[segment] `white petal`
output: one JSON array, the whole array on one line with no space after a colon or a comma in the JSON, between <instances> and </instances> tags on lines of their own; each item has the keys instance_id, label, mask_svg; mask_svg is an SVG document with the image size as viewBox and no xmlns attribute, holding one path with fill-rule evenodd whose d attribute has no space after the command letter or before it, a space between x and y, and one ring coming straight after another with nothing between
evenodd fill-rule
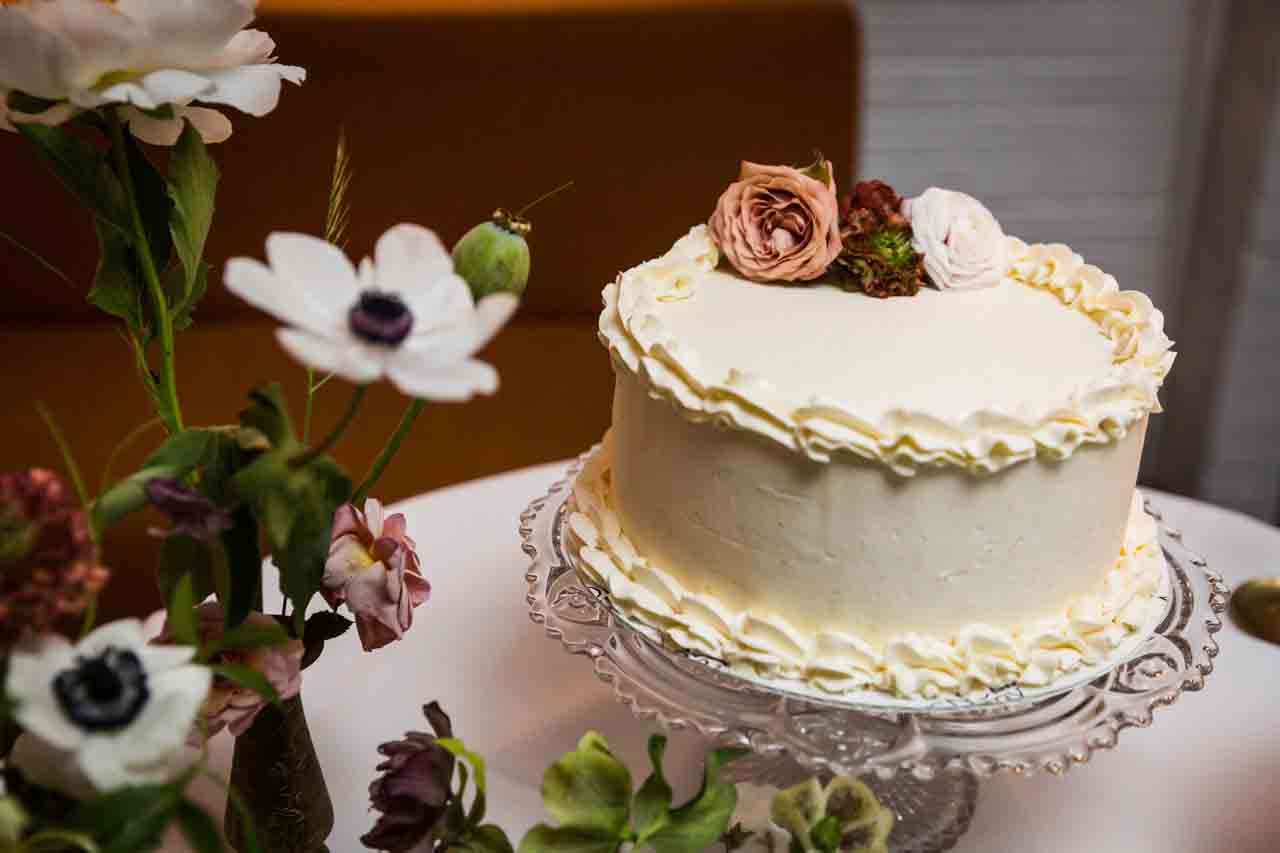
<instances>
[{"instance_id":1,"label":"white petal","mask_svg":"<svg viewBox=\"0 0 1280 853\"><path fill-rule=\"evenodd\" d=\"M418 225L406 223L394 226L383 234L377 241L374 257L379 289L400 294L410 294L454 272L452 258L437 235L433 231Z\"/></svg>"},{"instance_id":2,"label":"white petal","mask_svg":"<svg viewBox=\"0 0 1280 853\"><path fill-rule=\"evenodd\" d=\"M223 48L235 35L254 19L254 2L250 0L117 0L116 6L145 32L152 54L149 58L153 66L163 59L191 66L197 65L206 56Z\"/></svg>"},{"instance_id":3,"label":"white petal","mask_svg":"<svg viewBox=\"0 0 1280 853\"><path fill-rule=\"evenodd\" d=\"M126 103L145 110L157 109L163 102L159 100L136 80L130 80L117 83L98 90L87 92L73 91L70 98L80 106L92 107L102 103Z\"/></svg>"},{"instance_id":4,"label":"white petal","mask_svg":"<svg viewBox=\"0 0 1280 853\"><path fill-rule=\"evenodd\" d=\"M212 70L205 72L213 87L198 97L200 101L229 105L253 116L263 116L273 111L278 103L282 80L300 84L305 80L306 73L304 68L271 63Z\"/></svg>"},{"instance_id":5,"label":"white petal","mask_svg":"<svg viewBox=\"0 0 1280 853\"><path fill-rule=\"evenodd\" d=\"M24 733L15 742L8 759L10 764L20 770L27 781L40 786L56 790L75 799L89 799L95 794L94 788L78 767L73 752L60 749L29 733Z\"/></svg>"},{"instance_id":6,"label":"white petal","mask_svg":"<svg viewBox=\"0 0 1280 853\"><path fill-rule=\"evenodd\" d=\"M195 655L196 649L190 646L159 644L149 644L136 651L149 678L157 674L189 664Z\"/></svg>"},{"instance_id":7,"label":"white petal","mask_svg":"<svg viewBox=\"0 0 1280 853\"><path fill-rule=\"evenodd\" d=\"M10 110L5 114L6 110L4 105L0 103L0 128L12 130L12 124L37 124L47 126L55 126L60 125L74 116L79 112L79 108L69 103L60 103L52 106L40 113L33 114ZM8 120L9 126L4 123ZM1 99L4 93L0 93Z\"/></svg>"},{"instance_id":8,"label":"white petal","mask_svg":"<svg viewBox=\"0 0 1280 853\"><path fill-rule=\"evenodd\" d=\"M135 720L123 730L106 735L90 735L89 742L108 740L127 764L147 764L162 760L168 754L185 742L195 718L208 694L212 679L212 671L205 666L186 665L147 677L150 697Z\"/></svg>"},{"instance_id":9,"label":"white petal","mask_svg":"<svg viewBox=\"0 0 1280 853\"><path fill-rule=\"evenodd\" d=\"M384 510L382 504L379 500L372 498L367 498L365 502L364 511L366 522L370 531L375 539L382 535L382 531L384 519Z\"/></svg>"},{"instance_id":10,"label":"white petal","mask_svg":"<svg viewBox=\"0 0 1280 853\"><path fill-rule=\"evenodd\" d=\"M476 306L475 324L476 328L476 350L483 348L507 323L519 305L519 298L513 293L496 293L483 298Z\"/></svg>"},{"instance_id":11,"label":"white petal","mask_svg":"<svg viewBox=\"0 0 1280 853\"><path fill-rule=\"evenodd\" d=\"M59 91L49 94L23 89L29 93L53 98L72 97L76 91L91 85L106 73L128 67L142 36L137 27L111 3L104 3L97 0L59 0L59 2L25 3L16 9L26 15L45 36L34 37L32 43L16 53L13 58L30 69L41 67L40 62L53 62L54 74ZM59 44L52 54L45 51L42 41L50 36ZM0 46L0 56L9 56L9 49ZM19 88L0 76L0 82Z\"/></svg>"},{"instance_id":12,"label":"white petal","mask_svg":"<svg viewBox=\"0 0 1280 853\"><path fill-rule=\"evenodd\" d=\"M355 268L342 250L322 239L306 234L275 232L268 237L266 247L268 260L275 274L299 287L312 307L331 318L342 318L338 326L344 327L347 313L357 300L360 290Z\"/></svg>"},{"instance_id":13,"label":"white petal","mask_svg":"<svg viewBox=\"0 0 1280 853\"><path fill-rule=\"evenodd\" d=\"M141 621L134 619L121 619L100 626L85 637L76 645L75 652L78 656L92 657L109 648L138 652L147 644Z\"/></svg>"},{"instance_id":14,"label":"white petal","mask_svg":"<svg viewBox=\"0 0 1280 853\"><path fill-rule=\"evenodd\" d=\"M296 329L278 329L277 338L283 347L296 359L305 365L319 371L330 372L353 383L364 384L380 379L384 372L384 356L373 347L364 345L347 337L322 337Z\"/></svg>"},{"instance_id":15,"label":"white petal","mask_svg":"<svg viewBox=\"0 0 1280 853\"><path fill-rule=\"evenodd\" d=\"M123 117L135 137L148 144L165 147L173 146L180 136L184 126L183 120L176 118L158 118L132 106L124 109Z\"/></svg>"},{"instance_id":16,"label":"white petal","mask_svg":"<svg viewBox=\"0 0 1280 853\"><path fill-rule=\"evenodd\" d=\"M274 40L264 31L253 29L246 29L236 34L226 45L210 67L226 67L256 64L265 64L271 62L276 46Z\"/></svg>"},{"instance_id":17,"label":"white petal","mask_svg":"<svg viewBox=\"0 0 1280 853\"><path fill-rule=\"evenodd\" d=\"M323 310L321 306L312 304L302 283L278 276L268 267L251 258L233 258L228 261L224 271L223 280L228 289L245 301L285 322L318 334L328 335L340 328L344 318L336 312Z\"/></svg>"},{"instance_id":18,"label":"white petal","mask_svg":"<svg viewBox=\"0 0 1280 853\"><path fill-rule=\"evenodd\" d=\"M186 119L200 134L203 141L207 144L213 144L223 142L232 135L232 126L230 120L219 111L212 109L190 106L176 108L177 117Z\"/></svg>"},{"instance_id":19,"label":"white petal","mask_svg":"<svg viewBox=\"0 0 1280 853\"><path fill-rule=\"evenodd\" d=\"M6 693L17 702L15 717L23 728L60 749L74 749L83 741L84 733L65 714L53 690L53 682L58 673L74 666L74 649L62 637L47 636L36 647L15 649L10 657L5 687Z\"/></svg>"},{"instance_id":20,"label":"white petal","mask_svg":"<svg viewBox=\"0 0 1280 853\"><path fill-rule=\"evenodd\" d=\"M209 81L201 75L180 69L166 69L149 73L139 78L136 82L150 94L153 99L162 104L185 104L202 92L211 88Z\"/></svg>"},{"instance_id":21,"label":"white petal","mask_svg":"<svg viewBox=\"0 0 1280 853\"><path fill-rule=\"evenodd\" d=\"M471 359L442 365L429 360L415 363L406 353L400 353L389 364L388 375L394 384L405 394L418 398L448 402L464 402L477 394L493 394L498 388L498 376L496 370L488 364Z\"/></svg>"},{"instance_id":22,"label":"white petal","mask_svg":"<svg viewBox=\"0 0 1280 853\"><path fill-rule=\"evenodd\" d=\"M39 26L24 6L0 5L0 86L42 98L59 99L66 98L68 87L63 77L64 66L70 60L69 46L55 35Z\"/></svg>"}]
</instances>

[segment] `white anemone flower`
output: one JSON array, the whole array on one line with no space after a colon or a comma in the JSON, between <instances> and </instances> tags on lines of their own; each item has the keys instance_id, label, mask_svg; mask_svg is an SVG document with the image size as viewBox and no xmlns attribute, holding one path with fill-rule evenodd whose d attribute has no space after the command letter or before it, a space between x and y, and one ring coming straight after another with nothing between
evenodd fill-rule
<instances>
[{"instance_id":1,"label":"white anemone flower","mask_svg":"<svg viewBox=\"0 0 1280 853\"><path fill-rule=\"evenodd\" d=\"M148 645L142 624L136 620L121 620L98 627L74 646L62 637L50 634L14 650L9 661L5 692L16 704L15 718L24 730L9 760L32 781L80 797L94 790L103 791L126 785L168 781L190 753L185 740L210 688L212 675L208 668L190 663L196 649L188 646Z\"/></svg>"},{"instance_id":2,"label":"white anemone flower","mask_svg":"<svg viewBox=\"0 0 1280 853\"><path fill-rule=\"evenodd\" d=\"M362 385L386 377L406 395L424 399L459 402L497 390L498 376L493 367L472 357L502 328L517 306L519 298L507 292L488 295L476 303L465 280L455 272L451 257L435 233L418 225L402 224L389 229L377 242L373 260L365 258L357 269L341 250L321 239L302 234L274 233L267 239L266 250L269 266L248 258L232 258L225 267L224 282L237 296L289 325L276 333L282 346L303 364Z\"/></svg>"},{"instance_id":3,"label":"white anemone flower","mask_svg":"<svg viewBox=\"0 0 1280 853\"><path fill-rule=\"evenodd\" d=\"M40 112L25 112L21 103L0 108L0 128L9 129L16 123L60 124L80 110L122 104L122 116L137 137L152 144L173 145L186 120L209 142L223 141L232 133L230 121L216 110L190 105L197 102L229 106L258 117L274 110L284 79L299 85L307 74L301 67L276 64L273 41L265 32L243 29L254 19L255 0L21 0L0 6L0 94L15 92L53 104Z\"/></svg>"}]
</instances>

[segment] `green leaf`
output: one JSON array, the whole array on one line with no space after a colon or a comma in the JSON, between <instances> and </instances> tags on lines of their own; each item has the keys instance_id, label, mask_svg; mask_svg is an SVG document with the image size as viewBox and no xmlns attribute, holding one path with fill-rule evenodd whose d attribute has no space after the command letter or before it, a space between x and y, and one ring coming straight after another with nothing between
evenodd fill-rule
<instances>
[{"instance_id":1,"label":"green leaf","mask_svg":"<svg viewBox=\"0 0 1280 853\"><path fill-rule=\"evenodd\" d=\"M249 393L251 405L239 413L242 426L256 428L265 435L274 448L296 441L294 429L279 384L275 382L258 386Z\"/></svg>"},{"instance_id":2,"label":"green leaf","mask_svg":"<svg viewBox=\"0 0 1280 853\"><path fill-rule=\"evenodd\" d=\"M322 653L325 643L342 635L353 625L353 621L333 611L320 610L307 618L303 635L304 649L301 665L304 669L314 663Z\"/></svg>"},{"instance_id":3,"label":"green leaf","mask_svg":"<svg viewBox=\"0 0 1280 853\"><path fill-rule=\"evenodd\" d=\"M105 313L123 320L134 335L144 339L149 335L143 303L141 279L132 245L120 232L100 219L94 222L99 244L99 258L92 285L87 295L87 300Z\"/></svg>"},{"instance_id":4,"label":"green leaf","mask_svg":"<svg viewBox=\"0 0 1280 853\"><path fill-rule=\"evenodd\" d=\"M177 582L169 602L167 621L170 633L179 644L193 646L198 645L197 627L195 622L193 589L191 575L187 572Z\"/></svg>"},{"instance_id":5,"label":"green leaf","mask_svg":"<svg viewBox=\"0 0 1280 853\"><path fill-rule=\"evenodd\" d=\"M199 133L191 124L187 123L170 156L168 168L168 195L172 203L169 224L173 245L184 273L183 286L172 303L176 329L190 324L190 315L206 286L200 282L207 272L207 267L202 261L206 240L211 226L219 172Z\"/></svg>"},{"instance_id":6,"label":"green leaf","mask_svg":"<svg viewBox=\"0 0 1280 853\"><path fill-rule=\"evenodd\" d=\"M148 247L156 270L163 270L168 264L172 249L172 240L169 228L170 211L172 206L165 181L132 134L126 133L124 137L126 153L129 161L129 169Z\"/></svg>"},{"instance_id":7,"label":"green leaf","mask_svg":"<svg viewBox=\"0 0 1280 853\"><path fill-rule=\"evenodd\" d=\"M574 828L619 839L626 836L629 818L631 794L631 776L625 765L612 755L604 738L593 730L583 736L575 750L565 754L545 772L541 790L546 811L564 828Z\"/></svg>"},{"instance_id":8,"label":"green leaf","mask_svg":"<svg viewBox=\"0 0 1280 853\"><path fill-rule=\"evenodd\" d=\"M244 622L225 631L221 636L204 647L201 651L201 659L210 660L216 655L227 651L251 649L277 645L288 641L290 637L287 631L276 622L253 623Z\"/></svg>"},{"instance_id":9,"label":"green leaf","mask_svg":"<svg viewBox=\"0 0 1280 853\"><path fill-rule=\"evenodd\" d=\"M185 578L191 583L193 601L200 602L225 585L226 577L219 578L218 555L213 554L217 544L213 546L185 535L170 535L160 543L157 581L163 600L171 602L180 581Z\"/></svg>"},{"instance_id":10,"label":"green leaf","mask_svg":"<svg viewBox=\"0 0 1280 853\"><path fill-rule=\"evenodd\" d=\"M459 738L438 738L436 743L441 747L447 750L457 758L465 760L472 768L474 772L474 780L478 791L482 793L487 790L486 764L482 757L468 748Z\"/></svg>"},{"instance_id":11,"label":"green leaf","mask_svg":"<svg viewBox=\"0 0 1280 853\"><path fill-rule=\"evenodd\" d=\"M234 664L216 664L209 667L214 674L257 693L266 700L274 703L280 700L279 694L274 687L262 673L250 667Z\"/></svg>"},{"instance_id":12,"label":"green leaf","mask_svg":"<svg viewBox=\"0 0 1280 853\"><path fill-rule=\"evenodd\" d=\"M465 845L469 849L483 853L514 853L514 849L504 830L494 824L484 824L474 829L470 834Z\"/></svg>"},{"instance_id":13,"label":"green leaf","mask_svg":"<svg viewBox=\"0 0 1280 853\"><path fill-rule=\"evenodd\" d=\"M665 779L662 767L662 761L667 741L664 736L655 734L650 737L648 744L648 751L653 771L640 788L635 797L633 809L634 830L639 842L643 842L652 835L667 825L669 821L668 815L672 799L672 789Z\"/></svg>"},{"instance_id":14,"label":"green leaf","mask_svg":"<svg viewBox=\"0 0 1280 853\"><path fill-rule=\"evenodd\" d=\"M241 625L248 614L257 605L260 595L262 576L262 560L259 544L259 531L257 523L249 507L241 506L232 512L232 527L219 535L226 557L228 580L228 590L225 595L219 590L219 598L224 610L225 624L228 628Z\"/></svg>"},{"instance_id":15,"label":"green leaf","mask_svg":"<svg viewBox=\"0 0 1280 853\"><path fill-rule=\"evenodd\" d=\"M130 853L156 848L182 799L182 789L176 784L132 786L117 789L82 803L72 815L69 822L70 828L86 832L99 841L102 853Z\"/></svg>"},{"instance_id":16,"label":"green leaf","mask_svg":"<svg viewBox=\"0 0 1280 853\"><path fill-rule=\"evenodd\" d=\"M63 129L35 124L17 124L17 129L35 148L41 159L72 193L98 217L126 236L130 233L129 220L122 186L107 164L105 154Z\"/></svg>"},{"instance_id":17,"label":"green leaf","mask_svg":"<svg viewBox=\"0 0 1280 853\"><path fill-rule=\"evenodd\" d=\"M185 271L180 265L172 266L165 277L164 287L172 316L172 323L175 331L182 331L190 327L193 321L195 308L207 291L210 267L207 263L198 262L195 277L188 283Z\"/></svg>"},{"instance_id":18,"label":"green leaf","mask_svg":"<svg viewBox=\"0 0 1280 853\"><path fill-rule=\"evenodd\" d=\"M222 838L217 824L206 812L190 801L184 800L177 805L176 815L183 835L194 853L220 853L223 849Z\"/></svg>"},{"instance_id":19,"label":"green leaf","mask_svg":"<svg viewBox=\"0 0 1280 853\"><path fill-rule=\"evenodd\" d=\"M622 841L616 836L599 830L567 826L555 827L539 824L530 829L521 841L518 849L519 853L613 853L621 847Z\"/></svg>"},{"instance_id":20,"label":"green leaf","mask_svg":"<svg viewBox=\"0 0 1280 853\"><path fill-rule=\"evenodd\" d=\"M124 516L141 508L146 502L144 487L147 481L156 477L183 477L200 465L209 449L215 433L205 429L188 429L169 438L146 460L138 471L113 485L94 502L93 509L98 529L104 529Z\"/></svg>"},{"instance_id":21,"label":"green leaf","mask_svg":"<svg viewBox=\"0 0 1280 853\"><path fill-rule=\"evenodd\" d=\"M717 842L726 831L737 804L737 792L734 785L718 781L719 772L723 765L745 753L743 749L719 749L711 752L706 759L702 787L690 801L670 812L668 824L648 838L647 843L658 853L696 853Z\"/></svg>"}]
</instances>

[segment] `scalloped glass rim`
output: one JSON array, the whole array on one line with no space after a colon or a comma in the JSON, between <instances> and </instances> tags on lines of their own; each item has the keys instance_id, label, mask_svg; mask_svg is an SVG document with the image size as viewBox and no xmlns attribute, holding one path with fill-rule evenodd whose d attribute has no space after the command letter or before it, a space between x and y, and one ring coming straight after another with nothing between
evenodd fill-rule
<instances>
[{"instance_id":1,"label":"scalloped glass rim","mask_svg":"<svg viewBox=\"0 0 1280 853\"><path fill-rule=\"evenodd\" d=\"M1171 704L1184 692L1201 690L1220 648L1214 635L1220 630L1229 592L1221 578L1183 545L1181 533L1167 526L1148 502L1147 510L1156 520L1168 570L1168 602L1160 622L1126 658L1084 684L1065 683L1029 696L999 694L983 701L959 700L919 707L888 708L790 692L744 680L682 653L669 651L617 617L606 592L581 579L564 552L565 505L586 453L547 492L530 504L520 518L521 545L532 561L527 573L529 616L570 653L588 655L599 678L612 685L615 697L641 718L672 729L693 729L705 736L767 754L787 753L812 771L860 775L871 771L885 780L903 772L925 781L942 771L967 771L984 778L998 772L1059 774L1089 760L1094 751L1114 747L1122 730L1150 725L1155 709Z\"/></svg>"}]
</instances>

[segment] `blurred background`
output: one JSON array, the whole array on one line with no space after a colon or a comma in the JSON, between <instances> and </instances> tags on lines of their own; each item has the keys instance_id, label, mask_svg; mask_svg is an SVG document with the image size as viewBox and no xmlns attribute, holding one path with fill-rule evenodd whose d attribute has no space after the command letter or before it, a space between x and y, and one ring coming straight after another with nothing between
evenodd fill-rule
<instances>
[{"instance_id":1,"label":"blurred background","mask_svg":"<svg viewBox=\"0 0 1280 853\"><path fill-rule=\"evenodd\" d=\"M307 85L285 90L279 109L267 119L234 118L236 134L214 151L224 175L208 258L218 270L229 255L261 256L270 230L320 231L337 130L345 128L355 164L348 251L363 256L381 232L400 220L429 224L449 243L500 205L516 207L571 178L575 188L533 212L533 279L518 318L486 354L503 376L500 393L467 406L430 406L379 489L385 500L580 452L608 425L612 371L594 336L600 288L619 271L660 252L706 214L742 158L796 163L818 148L834 160L838 177L883 177L908 196L936 183L983 199L1008 231L1030 241L1064 242L1161 306L1180 354L1144 457L1142 482L1226 505L1273 522L1280 520L1280 287L1280 134L1275 125L1280 4L1263 0L658 0L262 0L260 25L276 38L280 60L309 69ZM90 221L15 135L0 133L0 230L35 248L83 286L70 287L0 239L0 336L5 412L0 428L0 470L60 463L33 405L42 400L60 421L93 488L114 446L150 413L124 340L84 300L96 256ZM230 298L215 279L191 329L178 338L178 378L189 423L230 423L252 384L274 377L300 410L304 373L277 348L271 323ZM107 614L149 611L155 604L144 518L109 535L106 562L117 569L103 606ZM335 454L351 471L361 473L398 420L404 402L386 386L371 390L358 432L347 435ZM348 395L335 381L318 396L317 429L336 418ZM157 429L120 455L114 472L128 472L160 438Z\"/></svg>"}]
</instances>

